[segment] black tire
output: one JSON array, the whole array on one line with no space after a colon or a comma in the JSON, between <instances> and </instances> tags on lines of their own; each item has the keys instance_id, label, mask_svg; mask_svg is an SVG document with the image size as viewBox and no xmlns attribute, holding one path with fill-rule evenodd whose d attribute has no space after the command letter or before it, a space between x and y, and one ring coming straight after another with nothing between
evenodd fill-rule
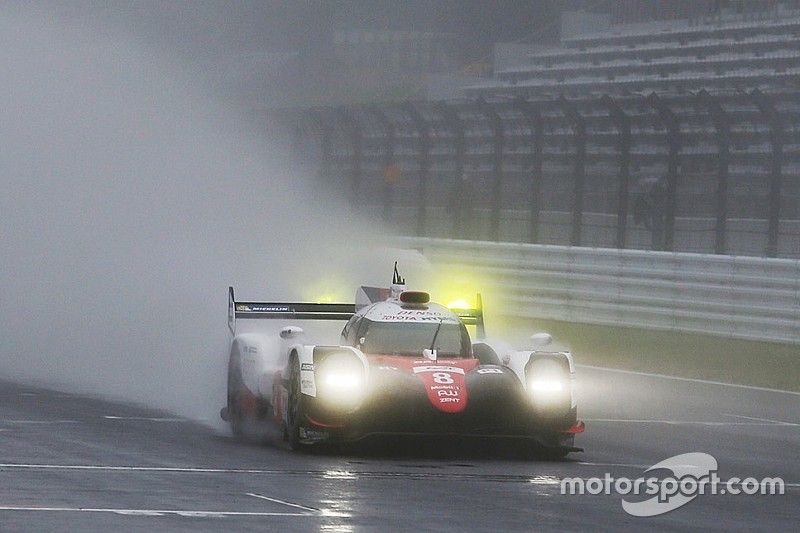
<instances>
[{"instance_id":1,"label":"black tire","mask_svg":"<svg viewBox=\"0 0 800 533\"><path fill-rule=\"evenodd\" d=\"M291 449L297 451L305 449L307 446L301 443L300 438L300 430L301 424L305 416L305 411L303 397L301 392L299 360L293 353L290 368L290 373L288 381L287 418L286 425L287 437L287 441Z\"/></svg>"},{"instance_id":2,"label":"black tire","mask_svg":"<svg viewBox=\"0 0 800 533\"><path fill-rule=\"evenodd\" d=\"M241 406L241 397L243 382L241 375L241 370L238 358L233 352L229 360L227 396L228 420L232 434L239 439L244 437L245 416Z\"/></svg>"}]
</instances>

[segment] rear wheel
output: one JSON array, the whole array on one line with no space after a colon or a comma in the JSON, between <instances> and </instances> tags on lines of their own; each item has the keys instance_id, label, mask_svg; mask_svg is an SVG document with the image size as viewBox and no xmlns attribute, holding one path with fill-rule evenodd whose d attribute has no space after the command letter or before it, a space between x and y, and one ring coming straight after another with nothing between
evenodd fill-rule
<instances>
[{"instance_id":1,"label":"rear wheel","mask_svg":"<svg viewBox=\"0 0 800 533\"><path fill-rule=\"evenodd\" d=\"M241 399L243 383L238 357L232 354L229 362L228 375L227 408L228 420L232 432L235 437L240 438L244 436L244 416Z\"/></svg>"}]
</instances>

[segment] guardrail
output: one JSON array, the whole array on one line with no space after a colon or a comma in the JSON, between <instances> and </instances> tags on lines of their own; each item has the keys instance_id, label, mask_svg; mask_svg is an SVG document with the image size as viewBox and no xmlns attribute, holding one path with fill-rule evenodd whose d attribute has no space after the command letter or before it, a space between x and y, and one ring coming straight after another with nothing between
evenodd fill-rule
<instances>
[{"instance_id":1,"label":"guardrail","mask_svg":"<svg viewBox=\"0 0 800 533\"><path fill-rule=\"evenodd\" d=\"M402 237L395 240L400 246L418 249L436 266L465 270L473 273L500 302L497 308L503 316L549 319L572 322L694 332L752 340L800 344L800 260L591 248Z\"/></svg>"}]
</instances>

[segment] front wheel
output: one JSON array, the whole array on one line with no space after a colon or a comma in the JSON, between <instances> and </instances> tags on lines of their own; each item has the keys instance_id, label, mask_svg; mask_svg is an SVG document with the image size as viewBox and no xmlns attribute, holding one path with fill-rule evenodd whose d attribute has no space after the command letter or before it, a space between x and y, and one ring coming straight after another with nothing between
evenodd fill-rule
<instances>
[{"instance_id":1,"label":"front wheel","mask_svg":"<svg viewBox=\"0 0 800 533\"><path fill-rule=\"evenodd\" d=\"M286 425L288 446L293 450L300 450L305 448L305 445L300 442L300 431L301 425L305 416L305 409L303 395L301 391L299 362L296 357L293 357L288 383L288 393L287 418Z\"/></svg>"}]
</instances>

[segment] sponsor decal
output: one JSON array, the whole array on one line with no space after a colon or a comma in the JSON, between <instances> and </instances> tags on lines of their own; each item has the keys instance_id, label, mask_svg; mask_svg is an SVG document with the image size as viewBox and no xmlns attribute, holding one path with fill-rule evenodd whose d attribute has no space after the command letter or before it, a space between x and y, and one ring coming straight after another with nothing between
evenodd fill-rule
<instances>
[{"instance_id":1,"label":"sponsor decal","mask_svg":"<svg viewBox=\"0 0 800 533\"><path fill-rule=\"evenodd\" d=\"M329 438L329 434L327 431L301 427L299 430L299 434L301 439L311 440L318 441L325 440Z\"/></svg>"},{"instance_id":2,"label":"sponsor decal","mask_svg":"<svg viewBox=\"0 0 800 533\"><path fill-rule=\"evenodd\" d=\"M287 306L248 306L248 311L257 312L289 312L290 308Z\"/></svg>"},{"instance_id":3,"label":"sponsor decal","mask_svg":"<svg viewBox=\"0 0 800 533\"><path fill-rule=\"evenodd\" d=\"M465 369L457 366L449 365L428 365L412 366L413 373L419 377L425 384L430 402L441 411L451 413L462 412L466 407L468 398L465 377Z\"/></svg>"},{"instance_id":4,"label":"sponsor decal","mask_svg":"<svg viewBox=\"0 0 800 533\"><path fill-rule=\"evenodd\" d=\"M301 366L301 371L313 371L314 369L314 364L312 363L302 363Z\"/></svg>"},{"instance_id":5,"label":"sponsor decal","mask_svg":"<svg viewBox=\"0 0 800 533\"><path fill-rule=\"evenodd\" d=\"M503 373L501 369L497 368L481 368L476 371L479 374L501 374Z\"/></svg>"},{"instance_id":6,"label":"sponsor decal","mask_svg":"<svg viewBox=\"0 0 800 533\"><path fill-rule=\"evenodd\" d=\"M386 366L390 365L395 368L416 376L422 382L431 405L440 411L448 413L457 413L462 411L466 408L468 400L466 381L466 375L478 365L478 361L474 359L446 358L435 362L425 359L412 359L401 356L380 356L379 360L381 365Z\"/></svg>"},{"instance_id":7,"label":"sponsor decal","mask_svg":"<svg viewBox=\"0 0 800 533\"><path fill-rule=\"evenodd\" d=\"M448 317L424 316L402 315L393 315L385 314L380 317L379 321L392 322L438 322L441 320L445 323L456 323L454 319Z\"/></svg>"},{"instance_id":8,"label":"sponsor decal","mask_svg":"<svg viewBox=\"0 0 800 533\"><path fill-rule=\"evenodd\" d=\"M457 322L450 314L438 311L414 309L407 309L381 315L379 320L391 322L412 322L416 321L423 322L437 322L441 320L446 323L455 323Z\"/></svg>"},{"instance_id":9,"label":"sponsor decal","mask_svg":"<svg viewBox=\"0 0 800 533\"><path fill-rule=\"evenodd\" d=\"M414 367L413 371L415 374L423 372L443 372L465 374L464 368L455 367L451 366L436 366L422 366Z\"/></svg>"},{"instance_id":10,"label":"sponsor decal","mask_svg":"<svg viewBox=\"0 0 800 533\"><path fill-rule=\"evenodd\" d=\"M291 311L290 307L286 306L276 306L254 305L236 304L236 311L249 312L289 312Z\"/></svg>"}]
</instances>

